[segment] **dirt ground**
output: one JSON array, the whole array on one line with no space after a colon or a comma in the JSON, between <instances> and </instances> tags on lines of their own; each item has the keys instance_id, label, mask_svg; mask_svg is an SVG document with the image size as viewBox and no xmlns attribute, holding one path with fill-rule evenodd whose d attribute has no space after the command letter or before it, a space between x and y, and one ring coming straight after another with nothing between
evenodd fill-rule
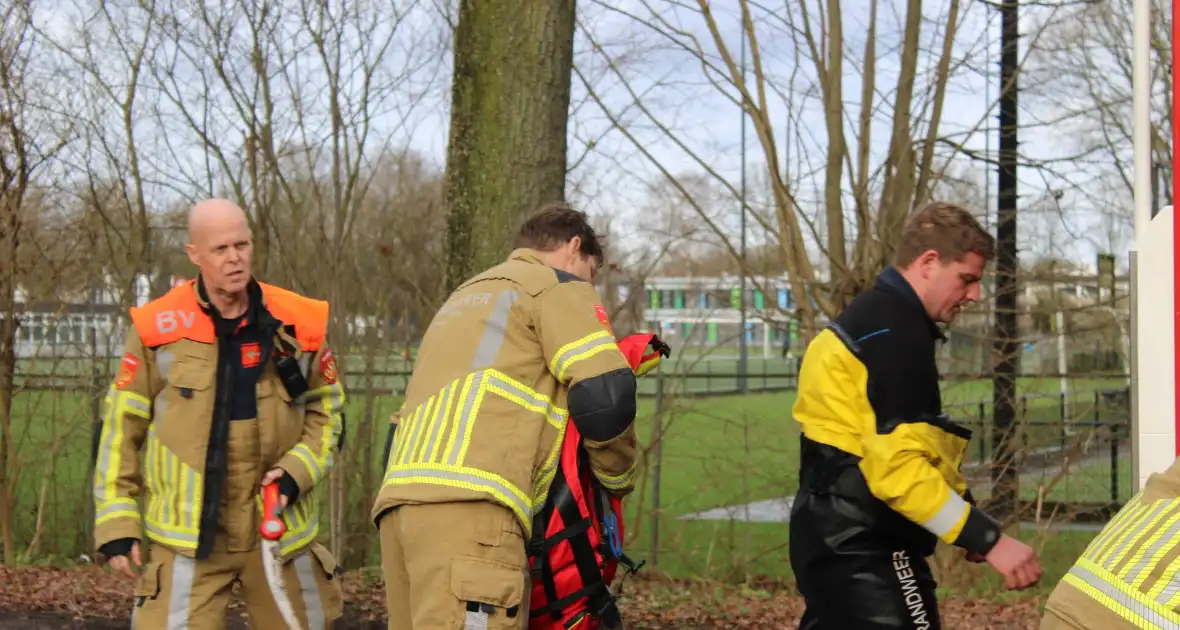
<instances>
[{"instance_id":1,"label":"dirt ground","mask_svg":"<svg viewBox=\"0 0 1180 630\"><path fill-rule=\"evenodd\" d=\"M653 576L630 578L620 605L628 630L795 630L804 608L794 589L771 583L727 586L702 582L663 579ZM132 597L127 578L90 566L74 568L26 567L18 569L0 568L0 630L103 630L128 628ZM940 602L944 630L1038 630L1040 615L1036 596L1003 602L986 599L952 599ZM344 617L333 626L334 630L382 630L386 629L384 590L379 580L360 572L350 572L340 578L346 604ZM227 630L245 630L249 627L241 601L234 597L227 615Z\"/></svg>"},{"instance_id":2,"label":"dirt ground","mask_svg":"<svg viewBox=\"0 0 1180 630\"><path fill-rule=\"evenodd\" d=\"M0 630L126 630L129 626L129 619L111 619L91 617L87 618L75 618L69 615L57 613L0 613ZM386 630L386 625L384 621L366 619L366 614L351 612L333 626L333 630ZM230 616L225 630L252 630L244 617Z\"/></svg>"}]
</instances>

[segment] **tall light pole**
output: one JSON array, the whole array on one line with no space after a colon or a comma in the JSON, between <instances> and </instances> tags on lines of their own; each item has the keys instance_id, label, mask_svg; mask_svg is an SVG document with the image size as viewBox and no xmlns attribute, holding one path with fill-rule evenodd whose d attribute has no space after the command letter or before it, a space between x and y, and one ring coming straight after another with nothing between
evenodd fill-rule
<instances>
[{"instance_id":1,"label":"tall light pole","mask_svg":"<svg viewBox=\"0 0 1180 630\"><path fill-rule=\"evenodd\" d=\"M745 98L746 58L746 35L744 21L741 28L741 52L740 59L742 82L742 88L739 92L741 121L741 167L740 200L741 204L740 235L740 259L739 263L740 283L740 312L738 390L743 394L748 391L747 374L748 369L747 328L746 308L747 304L746 287L746 130Z\"/></svg>"}]
</instances>

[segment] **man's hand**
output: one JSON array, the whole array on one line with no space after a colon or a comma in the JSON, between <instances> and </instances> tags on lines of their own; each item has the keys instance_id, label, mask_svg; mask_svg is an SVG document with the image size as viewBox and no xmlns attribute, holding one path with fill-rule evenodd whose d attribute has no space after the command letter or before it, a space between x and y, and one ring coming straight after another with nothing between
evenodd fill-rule
<instances>
[{"instance_id":1,"label":"man's hand","mask_svg":"<svg viewBox=\"0 0 1180 630\"><path fill-rule=\"evenodd\" d=\"M281 468L276 467L267 472L264 476L260 485L260 489L271 483L277 483L287 472ZM288 496L283 491L284 488L280 484L280 490L279 499L281 506L285 509L288 504Z\"/></svg>"},{"instance_id":2,"label":"man's hand","mask_svg":"<svg viewBox=\"0 0 1180 630\"><path fill-rule=\"evenodd\" d=\"M986 556L986 561L1005 577L1005 586L1011 590L1023 590L1037 583L1041 577L1042 570L1035 552L1031 547L1020 541L1007 535L1002 535L1000 539Z\"/></svg>"},{"instance_id":3,"label":"man's hand","mask_svg":"<svg viewBox=\"0 0 1180 630\"><path fill-rule=\"evenodd\" d=\"M139 543L134 542L128 555L120 555L110 558L108 563L112 569L123 573L133 580L137 578L138 574L131 567L132 562L137 568L142 566Z\"/></svg>"}]
</instances>

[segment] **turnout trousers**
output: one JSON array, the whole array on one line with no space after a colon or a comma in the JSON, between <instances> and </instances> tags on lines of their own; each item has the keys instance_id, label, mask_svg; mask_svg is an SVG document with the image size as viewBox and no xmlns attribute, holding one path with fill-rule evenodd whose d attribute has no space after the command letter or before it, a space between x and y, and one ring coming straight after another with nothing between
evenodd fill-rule
<instances>
[{"instance_id":1,"label":"turnout trousers","mask_svg":"<svg viewBox=\"0 0 1180 630\"><path fill-rule=\"evenodd\" d=\"M282 630L287 627L277 606L262 563L262 549L258 530L261 516L256 501L263 472L257 462L260 446L257 420L235 420L230 423L228 444L227 481L219 508L219 525L212 552L201 560L179 554L165 546L141 541L141 553L146 552L145 564L134 587L133 630L222 630L227 626L227 610L234 585L238 585L253 629ZM283 581L296 614L305 630L326 630L342 613L342 592L335 572L336 563L327 549L315 542L286 561L283 570Z\"/></svg>"},{"instance_id":2,"label":"turnout trousers","mask_svg":"<svg viewBox=\"0 0 1180 630\"><path fill-rule=\"evenodd\" d=\"M400 505L384 512L379 518L382 567L386 589L389 630L526 630L529 618L527 596L530 591L524 533L513 511L496 503L481 501Z\"/></svg>"},{"instance_id":3,"label":"turnout trousers","mask_svg":"<svg viewBox=\"0 0 1180 630\"><path fill-rule=\"evenodd\" d=\"M799 590L805 601L805 610L799 630L942 630L935 592L936 584L925 556L903 546L894 546L867 531L854 528L831 531L832 515L855 511L835 504L845 500L831 495L811 495L799 494L790 519L790 560Z\"/></svg>"}]
</instances>

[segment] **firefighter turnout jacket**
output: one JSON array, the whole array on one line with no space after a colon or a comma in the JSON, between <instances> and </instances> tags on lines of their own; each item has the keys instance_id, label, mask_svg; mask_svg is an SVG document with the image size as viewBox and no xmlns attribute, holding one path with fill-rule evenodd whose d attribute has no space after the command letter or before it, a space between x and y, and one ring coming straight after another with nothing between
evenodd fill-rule
<instances>
[{"instance_id":1,"label":"firefighter turnout jacket","mask_svg":"<svg viewBox=\"0 0 1180 630\"><path fill-rule=\"evenodd\" d=\"M285 560L314 542L318 531L317 487L331 468L344 423L344 392L335 359L326 342L329 304L253 280L249 285L251 308L238 327L253 326L255 333L235 336L218 328L231 324L215 316L198 279L175 287L169 293L129 312L132 320L117 378L108 390L97 441L94 480L96 546L123 539L140 539L142 527L150 541L184 557L204 559L212 552L224 495L235 482L230 465L230 422L257 418L257 470L281 467L298 487L283 515L288 528L279 545ZM261 498L256 489L233 496L254 497L254 505L240 509L261 511ZM233 390L250 385L250 396ZM143 497L143 517L137 501Z\"/></svg>"},{"instance_id":2,"label":"firefighter turnout jacket","mask_svg":"<svg viewBox=\"0 0 1180 630\"><path fill-rule=\"evenodd\" d=\"M1136 629L1167 630L1180 628L1180 473L1180 460L1176 460L1164 472L1152 474L1141 491L1131 498L1090 543L1080 557L1055 588L1046 602L1041 630L1127 630Z\"/></svg>"},{"instance_id":3,"label":"firefighter turnout jacket","mask_svg":"<svg viewBox=\"0 0 1180 630\"><path fill-rule=\"evenodd\" d=\"M592 470L608 491L620 497L633 490L637 450L634 426L636 377L617 345L606 314L591 283L545 264L539 252L519 248L504 262L463 283L442 306L424 335L402 408L394 417L383 484L371 513L377 524L385 511L402 504L490 501L511 509L527 541L535 512L545 501L547 490L557 471L562 440L568 419L572 417L582 435Z\"/></svg>"},{"instance_id":4,"label":"firefighter turnout jacket","mask_svg":"<svg viewBox=\"0 0 1180 630\"><path fill-rule=\"evenodd\" d=\"M938 540L984 554L1000 539L999 525L974 505L959 469L972 433L943 414L935 342L945 338L907 281L892 266L880 274L873 288L861 294L811 343L803 358L793 414L801 426L800 494L837 495L851 504L854 513L835 514L819 513L802 516L824 521L826 528L847 528L826 539L852 545L860 543L902 549L919 556L931 555ZM796 509L826 511L817 506L829 504L799 499Z\"/></svg>"}]
</instances>

